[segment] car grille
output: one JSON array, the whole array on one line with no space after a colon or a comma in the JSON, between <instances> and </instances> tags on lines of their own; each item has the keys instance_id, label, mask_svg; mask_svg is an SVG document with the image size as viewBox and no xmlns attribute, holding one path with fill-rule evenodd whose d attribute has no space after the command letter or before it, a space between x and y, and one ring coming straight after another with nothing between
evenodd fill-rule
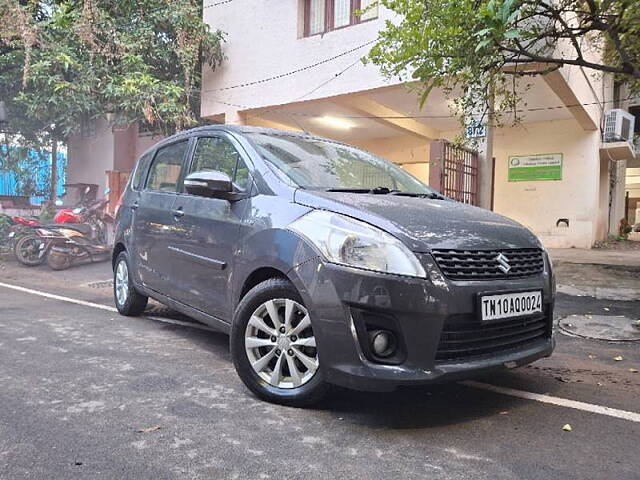
<instances>
[{"instance_id":1,"label":"car grille","mask_svg":"<svg viewBox=\"0 0 640 480\"><path fill-rule=\"evenodd\" d=\"M547 316L539 316L522 319L510 319L485 323L473 322L457 323L449 322L445 323L436 355L436 361L443 361L459 359L494 353L523 347L542 338L549 337L551 332Z\"/></svg>"},{"instance_id":2,"label":"car grille","mask_svg":"<svg viewBox=\"0 0 640 480\"><path fill-rule=\"evenodd\" d=\"M446 277L456 280L482 280L511 278L528 276L542 273L544 266L543 254L541 249L533 248L529 249L479 250L433 250L432 254L440 269ZM500 267L509 267L506 271ZM499 258L502 258L502 265Z\"/></svg>"}]
</instances>

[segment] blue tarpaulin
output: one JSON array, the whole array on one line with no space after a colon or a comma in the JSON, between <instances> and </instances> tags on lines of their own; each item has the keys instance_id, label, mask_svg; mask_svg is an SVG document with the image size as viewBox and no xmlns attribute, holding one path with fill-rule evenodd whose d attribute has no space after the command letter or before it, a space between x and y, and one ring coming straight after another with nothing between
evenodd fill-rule
<instances>
[{"instance_id":1,"label":"blue tarpaulin","mask_svg":"<svg viewBox=\"0 0 640 480\"><path fill-rule=\"evenodd\" d=\"M50 180L51 160L51 152L45 151L39 152L33 148L27 151L28 158L26 158L18 165L30 172L31 178L34 182L36 187L36 195L30 196L32 204L39 205L47 199L43 194L46 190ZM14 171L8 170L2 170L2 165L0 165L0 195L21 195L19 182ZM58 197L64 194L65 190L63 186L65 182L67 161L66 153L58 152L57 156L58 184L56 190ZM3 151L6 147L2 146Z\"/></svg>"}]
</instances>

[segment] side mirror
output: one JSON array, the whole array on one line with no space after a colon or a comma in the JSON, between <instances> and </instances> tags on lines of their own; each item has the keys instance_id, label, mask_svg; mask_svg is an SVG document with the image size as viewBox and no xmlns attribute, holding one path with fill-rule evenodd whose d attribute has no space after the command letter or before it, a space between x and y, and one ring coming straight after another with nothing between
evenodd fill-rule
<instances>
[{"instance_id":1,"label":"side mirror","mask_svg":"<svg viewBox=\"0 0 640 480\"><path fill-rule=\"evenodd\" d=\"M187 193L193 195L208 197L230 199L233 195L233 185L229 176L223 172L217 171L200 171L189 174L184 181L184 186Z\"/></svg>"}]
</instances>

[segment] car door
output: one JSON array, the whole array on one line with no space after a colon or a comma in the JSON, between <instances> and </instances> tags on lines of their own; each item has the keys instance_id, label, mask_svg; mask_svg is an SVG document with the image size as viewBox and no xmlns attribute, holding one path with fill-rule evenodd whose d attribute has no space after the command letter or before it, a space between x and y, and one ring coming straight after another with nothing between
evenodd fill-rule
<instances>
[{"instance_id":1,"label":"car door","mask_svg":"<svg viewBox=\"0 0 640 480\"><path fill-rule=\"evenodd\" d=\"M133 243L135 247L136 262L140 279L144 286L171 297L171 266L168 247L175 235L175 220L172 209L179 187L184 163L189 147L189 140L182 140L162 147L157 150L148 171L145 183L132 207L134 211L133 224Z\"/></svg>"},{"instance_id":2,"label":"car door","mask_svg":"<svg viewBox=\"0 0 640 480\"><path fill-rule=\"evenodd\" d=\"M177 299L186 304L223 320L230 320L230 313L227 298L228 287L238 240L241 223L249 202L245 200L231 201L223 199L203 197L181 193L176 198L174 210L181 212L176 221L177 243L171 247L173 259L173 273ZM185 176L196 171L219 171L227 174L233 180L235 192L250 192L252 187L252 179L247 166L247 159L240 153L242 149L231 137L221 134L196 138L190 166Z\"/></svg>"}]
</instances>

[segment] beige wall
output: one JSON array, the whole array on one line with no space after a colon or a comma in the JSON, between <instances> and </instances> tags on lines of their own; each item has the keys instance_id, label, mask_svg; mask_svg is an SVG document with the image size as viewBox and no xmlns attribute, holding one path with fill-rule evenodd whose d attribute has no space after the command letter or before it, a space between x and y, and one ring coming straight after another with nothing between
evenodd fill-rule
<instances>
[{"instance_id":1,"label":"beige wall","mask_svg":"<svg viewBox=\"0 0 640 480\"><path fill-rule=\"evenodd\" d=\"M99 185L99 193L103 192L107 185L106 172L110 170L130 171L141 154L157 142L161 141L165 137L147 135L139 136L136 126L115 131L104 121L98 121L96 135L90 138L83 138L79 136L72 137L68 144L68 154L67 183L91 183Z\"/></svg>"},{"instance_id":2,"label":"beige wall","mask_svg":"<svg viewBox=\"0 0 640 480\"><path fill-rule=\"evenodd\" d=\"M325 34L302 38L301 20L302 0L251 1L251 7L247 9L247 2L232 2L213 8L204 10L204 20L214 28L226 32L228 40L222 47L228 59L215 72L205 67L203 74L202 99L202 116L208 118L228 112L227 122L235 110L246 110L245 106L256 108L289 103L293 101L317 99L399 83L399 79L393 79L390 83L384 80L375 65L364 65L357 60L368 53L368 48L362 48L344 55L347 51L376 39L386 20L394 18L391 12L381 7L378 19L329 32ZM278 79L241 88L224 89L228 87L264 79L318 63L337 55L341 55L336 59ZM336 73L344 71L342 75L336 78Z\"/></svg>"},{"instance_id":3,"label":"beige wall","mask_svg":"<svg viewBox=\"0 0 640 480\"><path fill-rule=\"evenodd\" d=\"M68 152L67 183L90 183L99 185L98 192L101 193L106 187L106 171L113 169L114 147L114 137L111 129L106 122L101 120L97 122L96 135L89 138L83 138L80 136L75 136L70 139L68 143Z\"/></svg>"},{"instance_id":4,"label":"beige wall","mask_svg":"<svg viewBox=\"0 0 640 480\"><path fill-rule=\"evenodd\" d=\"M608 211L601 211L601 190L600 163L598 149L600 141L599 131L584 131L573 119L526 125L518 128L498 129L495 134L494 155L496 159L494 210L518 221L533 230L547 247L566 248L590 248L596 240L603 239L602 226L608 215ZM561 181L511 182L507 181L509 155L543 154L544 153L563 153L563 172ZM556 227L556 221L560 218L569 218L570 227Z\"/></svg>"}]
</instances>

